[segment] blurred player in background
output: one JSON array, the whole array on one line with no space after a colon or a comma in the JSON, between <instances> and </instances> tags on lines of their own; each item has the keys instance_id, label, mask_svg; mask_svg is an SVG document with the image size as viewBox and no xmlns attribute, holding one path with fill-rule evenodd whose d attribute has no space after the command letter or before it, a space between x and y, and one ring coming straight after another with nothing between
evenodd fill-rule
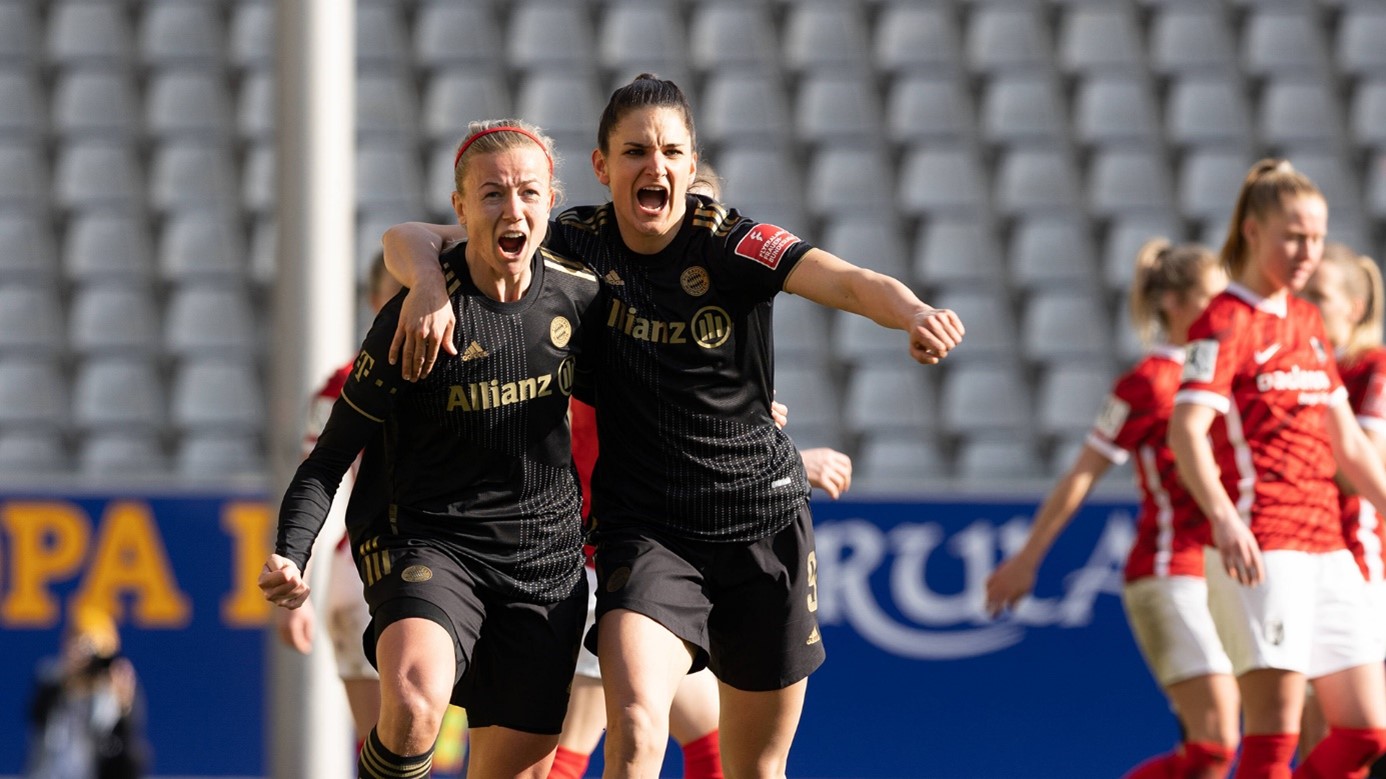
<instances>
[{"instance_id":1,"label":"blurred player in background","mask_svg":"<svg viewBox=\"0 0 1386 779\"><path fill-rule=\"evenodd\" d=\"M385 433L390 505L364 534L351 527L372 616L373 658L381 677L381 714L358 760L360 775L372 779L412 779L429 775L433 748L448 700L466 707L472 726L469 777L542 779L548 772L565 712L586 602L580 535L581 492L573 472L567 413L584 339L583 323L596 314L597 280L585 267L541 248L555 192L552 141L532 125L508 120L472 124L456 155L453 206L470 239L442 257L463 350L442 362L430 381L407 384L386 357L402 303L399 296L380 312L314 450L296 472L281 509L276 550L259 582L269 601L296 609L309 594L301 573L341 478L365 443Z\"/></svg>"},{"instance_id":2,"label":"blurred player in background","mask_svg":"<svg viewBox=\"0 0 1386 779\"><path fill-rule=\"evenodd\" d=\"M1129 301L1132 322L1148 346L1157 334L1162 338L1130 372L1119 378L1077 458L1040 507L1024 547L998 567L987 582L988 610L994 615L1017 604L1033 590L1037 572L1048 550L1109 466L1120 465L1133 455L1141 499L1136 538L1126 565L1123 601L1131 628L1149 668L1166 693L1182 727L1184 742L1173 752L1150 759L1127 774L1127 779L1219 779L1226 775L1237 747L1239 726L1237 685L1207 606L1207 587L1203 571L1203 516L1177 477L1173 455L1166 442L1167 428L1183 366L1188 328L1227 282L1215 255L1199 245L1172 246L1166 239L1154 239L1139 251Z\"/></svg>"},{"instance_id":3,"label":"blurred player in background","mask_svg":"<svg viewBox=\"0 0 1386 779\"><path fill-rule=\"evenodd\" d=\"M604 289L603 357L593 371L602 454L593 476L593 513L597 520L598 623L588 638L599 650L607 708L606 775L655 777L663 761L671 700L688 670L711 666L720 683L720 744L725 769L733 776L783 776L810 674L825 657L816 622L816 568L805 469L790 439L771 422L771 300L784 290L906 332L909 354L920 363L935 364L960 343L964 332L955 313L926 306L902 283L814 248L783 228L746 219L705 197L686 192L696 172L696 138L690 105L676 84L644 73L613 93L599 124L593 169L613 196L606 206L571 208L561 216L550 240L597 270ZM399 335L405 377L423 374L450 326L436 256L442 235L427 226L401 226L387 233L385 249L392 272L412 290Z\"/></svg>"},{"instance_id":4,"label":"blurred player in background","mask_svg":"<svg viewBox=\"0 0 1386 779\"><path fill-rule=\"evenodd\" d=\"M1331 731L1295 771L1296 777L1359 777L1386 748L1386 675L1364 581L1343 541L1334 463L1369 501L1386 504L1386 470L1352 414L1318 309L1293 294L1303 289L1322 259L1328 207L1318 187L1286 161L1269 159L1254 164L1240 190L1221 255L1232 283L1191 327L1183 375L1170 425L1170 441L1182 479L1207 518L1217 553L1205 556L1210 608L1239 682L1245 729L1236 777L1287 777L1298 737L1306 678L1312 681Z\"/></svg>"},{"instance_id":5,"label":"blurred player in background","mask_svg":"<svg viewBox=\"0 0 1386 779\"><path fill-rule=\"evenodd\" d=\"M1337 357L1338 370L1347 389L1349 405L1378 454L1386 458L1386 349L1383 345L1383 296L1381 275L1375 261L1338 242L1326 245L1323 260L1305 288L1302 296L1318 306ZM1382 579L1386 563L1386 525L1377 509L1340 480L1340 510L1345 541L1367 583L1374 619L1372 624L1382 631L1382 657L1386 659L1386 580ZM1304 756L1327 735L1327 727L1315 696L1307 697L1299 748ZM1371 775L1386 775L1386 760L1377 760Z\"/></svg>"}]
</instances>

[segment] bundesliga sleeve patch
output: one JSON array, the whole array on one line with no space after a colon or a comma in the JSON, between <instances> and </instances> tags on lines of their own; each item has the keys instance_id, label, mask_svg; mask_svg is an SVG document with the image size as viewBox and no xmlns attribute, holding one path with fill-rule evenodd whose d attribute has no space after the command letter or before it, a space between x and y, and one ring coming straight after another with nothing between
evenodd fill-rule
<instances>
[{"instance_id":1,"label":"bundesliga sleeve patch","mask_svg":"<svg viewBox=\"0 0 1386 779\"><path fill-rule=\"evenodd\" d=\"M1214 378L1219 348L1219 342L1214 339L1191 341L1186 348L1186 356L1182 376L1182 382L1210 383Z\"/></svg>"},{"instance_id":2,"label":"bundesliga sleeve patch","mask_svg":"<svg viewBox=\"0 0 1386 779\"><path fill-rule=\"evenodd\" d=\"M1105 405L1095 420L1094 427L1099 434L1110 441L1114 441L1124 425L1129 415L1131 409L1130 404L1113 395L1109 396Z\"/></svg>"},{"instance_id":3,"label":"bundesliga sleeve patch","mask_svg":"<svg viewBox=\"0 0 1386 779\"><path fill-rule=\"evenodd\" d=\"M777 267L785 254L792 246L800 242L798 237L786 230L770 224L757 224L739 241L734 250L736 255L758 262L773 270Z\"/></svg>"}]
</instances>

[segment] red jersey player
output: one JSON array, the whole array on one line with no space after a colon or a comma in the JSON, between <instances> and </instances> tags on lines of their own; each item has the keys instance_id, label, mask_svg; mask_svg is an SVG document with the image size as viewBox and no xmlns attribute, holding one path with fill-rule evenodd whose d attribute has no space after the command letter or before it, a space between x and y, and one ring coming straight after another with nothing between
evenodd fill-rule
<instances>
[{"instance_id":1,"label":"red jersey player","mask_svg":"<svg viewBox=\"0 0 1386 779\"><path fill-rule=\"evenodd\" d=\"M1023 549L999 566L987 582L988 609L994 614L1013 606L1033 589L1036 572L1048 550L1102 474L1113 464L1122 464L1134 454L1137 482L1142 498L1136 539L1127 562L1123 598L1131 627L1149 667L1166 692L1183 727L1185 742L1172 752L1148 760L1127 775L1128 779L1167 777L1219 778L1225 776L1238 739L1238 696L1231 665L1218 638L1208 609L1203 571L1203 518L1192 498L1180 485L1165 437L1182 370L1187 329L1227 281L1212 253L1200 246L1172 246L1164 239L1149 241L1138 254L1130 298L1131 319L1148 342L1157 330L1167 341L1153 346L1145 358L1118 380L1077 459L1042 504Z\"/></svg>"},{"instance_id":2,"label":"red jersey player","mask_svg":"<svg viewBox=\"0 0 1386 779\"><path fill-rule=\"evenodd\" d=\"M1245 734L1237 777L1288 777L1298 735L1306 678L1312 681L1332 731L1295 771L1298 777L1358 777L1386 747L1386 677L1374 636L1364 583L1342 539L1334 463L1369 500L1386 502L1386 469L1352 416L1318 309L1290 293L1302 290L1322 258L1328 207L1319 189L1285 160L1263 160L1254 165L1241 188L1221 255L1232 282L1191 327L1182 383L1176 398L1168 435L1182 479L1208 519L1215 552L1206 557L1210 609L1241 685Z\"/></svg>"}]
</instances>

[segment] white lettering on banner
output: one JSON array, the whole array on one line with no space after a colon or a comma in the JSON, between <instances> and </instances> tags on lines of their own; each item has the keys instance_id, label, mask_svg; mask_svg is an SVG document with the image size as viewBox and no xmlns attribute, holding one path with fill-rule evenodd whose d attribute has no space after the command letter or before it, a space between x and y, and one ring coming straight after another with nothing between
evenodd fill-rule
<instances>
[{"instance_id":1,"label":"white lettering on banner","mask_svg":"<svg viewBox=\"0 0 1386 779\"><path fill-rule=\"evenodd\" d=\"M1094 604L1099 595L1121 595L1124 560L1134 538L1134 524L1129 514L1113 511L1084 565L1063 577L1063 596L1049 599L1031 597L1023 600L1011 617L993 622L985 613L985 583L1000 556L1017 552L1028 532L1029 518L1016 517L1000 525L981 519L948 537L940 523L905 523L886 530L869 521L857 519L825 522L815 528L819 581L819 621L826 625L850 625L866 640L887 653L914 659L941 660L983 656L1022 642L1026 627L1081 627L1091 623ZM926 577L928 565L941 546L963 566L962 582L958 592L941 593L932 588ZM888 594L873 588L872 578L878 571L886 575Z\"/></svg>"}]
</instances>

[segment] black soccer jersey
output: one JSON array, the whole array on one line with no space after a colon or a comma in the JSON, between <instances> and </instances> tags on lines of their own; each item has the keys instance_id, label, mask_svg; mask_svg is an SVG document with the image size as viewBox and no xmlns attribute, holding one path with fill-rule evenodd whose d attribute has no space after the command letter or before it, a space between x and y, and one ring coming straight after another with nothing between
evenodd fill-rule
<instances>
[{"instance_id":1,"label":"black soccer jersey","mask_svg":"<svg viewBox=\"0 0 1386 779\"><path fill-rule=\"evenodd\" d=\"M810 493L800 458L792 442L771 420L773 369L771 319L773 298L810 245L776 226L757 223L704 197L689 195L687 216L673 242L657 255L637 255L624 246L610 205L577 207L561 214L551 233L551 245L559 252L582 258L600 276L604 292L598 328L603 352L592 367L601 451L592 477L593 515L599 522L654 522L686 537L741 542L765 537L788 525Z\"/></svg>"},{"instance_id":2,"label":"black soccer jersey","mask_svg":"<svg viewBox=\"0 0 1386 779\"><path fill-rule=\"evenodd\" d=\"M365 443L383 430L385 487L391 497L387 513L364 532L401 539L421 539L460 558L482 581L504 593L539 602L551 602L569 593L581 574L580 492L573 465L566 415L583 338L583 323L597 314L598 282L588 268L542 249L535 256L532 285L520 301L501 303L482 294L472 282L464 258L465 244L443 255L442 262L457 320L454 338L459 355L442 354L427 379L407 383L387 358L403 299L403 292L383 308L367 336L349 379L313 452L299 468L281 509L277 550L303 567L342 475ZM390 574L389 560L366 561L375 576ZM391 547L381 540L366 551Z\"/></svg>"}]
</instances>

